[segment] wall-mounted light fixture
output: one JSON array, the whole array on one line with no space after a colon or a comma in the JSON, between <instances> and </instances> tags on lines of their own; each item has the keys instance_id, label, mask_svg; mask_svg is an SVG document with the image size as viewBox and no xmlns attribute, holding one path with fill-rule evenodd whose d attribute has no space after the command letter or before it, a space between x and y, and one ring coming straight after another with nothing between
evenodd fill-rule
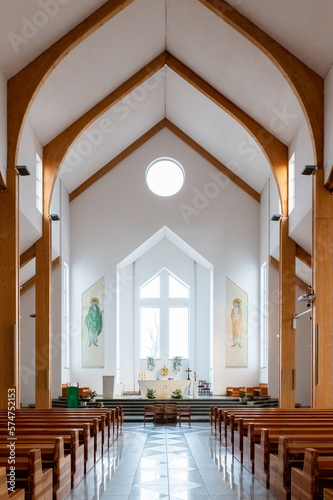
<instances>
[{"instance_id":1,"label":"wall-mounted light fixture","mask_svg":"<svg viewBox=\"0 0 333 500\"><path fill-rule=\"evenodd\" d=\"M30 175L30 172L27 166L16 166L14 167L17 172L20 176L26 176Z\"/></svg>"},{"instance_id":2,"label":"wall-mounted light fixture","mask_svg":"<svg viewBox=\"0 0 333 500\"><path fill-rule=\"evenodd\" d=\"M52 213L47 216L49 217L51 221L60 221L60 218L58 214Z\"/></svg>"},{"instance_id":3,"label":"wall-mounted light fixture","mask_svg":"<svg viewBox=\"0 0 333 500\"><path fill-rule=\"evenodd\" d=\"M33 313L29 315L29 317L34 318L37 316L35 315L37 314Z\"/></svg>"},{"instance_id":4,"label":"wall-mounted light fixture","mask_svg":"<svg viewBox=\"0 0 333 500\"><path fill-rule=\"evenodd\" d=\"M306 165L301 173L303 175L312 175L318 167L315 165Z\"/></svg>"},{"instance_id":5,"label":"wall-mounted light fixture","mask_svg":"<svg viewBox=\"0 0 333 500\"><path fill-rule=\"evenodd\" d=\"M273 214L271 218L272 221L280 221L283 216L282 214Z\"/></svg>"}]
</instances>

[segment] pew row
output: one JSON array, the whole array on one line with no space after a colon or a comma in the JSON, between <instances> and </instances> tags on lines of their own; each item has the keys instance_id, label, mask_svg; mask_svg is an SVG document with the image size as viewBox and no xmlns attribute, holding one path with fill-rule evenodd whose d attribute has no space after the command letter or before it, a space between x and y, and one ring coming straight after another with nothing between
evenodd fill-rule
<instances>
[{"instance_id":1,"label":"pew row","mask_svg":"<svg viewBox=\"0 0 333 500\"><path fill-rule=\"evenodd\" d=\"M8 491L7 480L7 475L6 468L4 467L0 467L0 500L24 500L25 496L25 491L24 489L20 489L16 490L13 486L13 490L10 494Z\"/></svg>"},{"instance_id":2,"label":"pew row","mask_svg":"<svg viewBox=\"0 0 333 500\"><path fill-rule=\"evenodd\" d=\"M333 456L321 456L318 450L311 448L307 448L305 451L303 470L296 468L292 468L291 475L291 500L315 500L323 498L324 490L325 486L333 486Z\"/></svg>"}]
</instances>

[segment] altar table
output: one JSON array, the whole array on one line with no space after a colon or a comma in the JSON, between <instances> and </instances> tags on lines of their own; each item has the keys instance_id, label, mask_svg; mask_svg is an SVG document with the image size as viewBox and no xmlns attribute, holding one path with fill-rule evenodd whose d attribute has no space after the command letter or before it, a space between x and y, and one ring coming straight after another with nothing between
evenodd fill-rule
<instances>
[{"instance_id":1,"label":"altar table","mask_svg":"<svg viewBox=\"0 0 333 500\"><path fill-rule=\"evenodd\" d=\"M145 380L138 380L139 387L141 392L141 397L146 399L147 388L152 389L156 391L156 398L161 399L166 399L171 398L171 393L177 389L181 389L184 398L188 398L188 391L192 380Z\"/></svg>"}]
</instances>

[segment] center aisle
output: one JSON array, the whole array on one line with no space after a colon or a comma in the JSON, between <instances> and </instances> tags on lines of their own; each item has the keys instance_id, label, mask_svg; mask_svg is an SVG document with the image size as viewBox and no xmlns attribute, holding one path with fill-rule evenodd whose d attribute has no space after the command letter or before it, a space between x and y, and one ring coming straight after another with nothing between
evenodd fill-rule
<instances>
[{"instance_id":1,"label":"center aisle","mask_svg":"<svg viewBox=\"0 0 333 500\"><path fill-rule=\"evenodd\" d=\"M158 426L128 423L124 425L123 432L81 483L73 490L69 499L76 500L97 500L108 497L112 500L179 500L258 499L275 499L272 495L246 470L239 463L211 434L209 425L205 423L195 423L189 428L186 424L180 428L173 426Z\"/></svg>"}]
</instances>

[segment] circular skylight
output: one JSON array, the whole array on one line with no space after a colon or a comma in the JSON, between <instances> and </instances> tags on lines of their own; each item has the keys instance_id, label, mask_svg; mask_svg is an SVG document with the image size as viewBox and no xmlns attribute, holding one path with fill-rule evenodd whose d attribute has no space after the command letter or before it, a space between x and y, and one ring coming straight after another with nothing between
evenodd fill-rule
<instances>
[{"instance_id":1,"label":"circular skylight","mask_svg":"<svg viewBox=\"0 0 333 500\"><path fill-rule=\"evenodd\" d=\"M165 197L174 195L180 190L183 184L185 176L184 170L180 163L171 158L160 158L153 161L148 167L146 173L146 181L150 190L157 195Z\"/></svg>"}]
</instances>

